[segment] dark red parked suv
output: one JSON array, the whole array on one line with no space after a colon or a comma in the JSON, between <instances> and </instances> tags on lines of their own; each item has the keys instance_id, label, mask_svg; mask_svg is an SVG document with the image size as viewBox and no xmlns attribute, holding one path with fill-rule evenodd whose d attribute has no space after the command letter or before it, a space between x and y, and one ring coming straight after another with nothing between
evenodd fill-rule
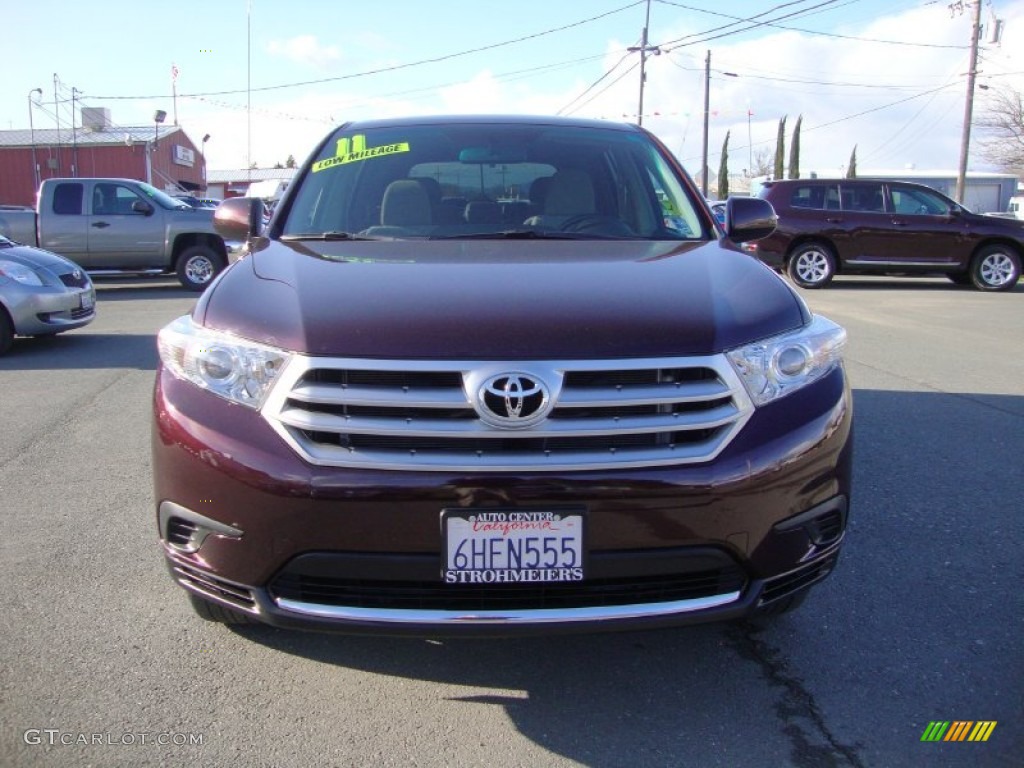
<instances>
[{"instance_id":1,"label":"dark red parked suv","mask_svg":"<svg viewBox=\"0 0 1024 768\"><path fill-rule=\"evenodd\" d=\"M579 631L663 626L787 611L834 568L845 534L851 480L851 400L841 357L846 332L810 311L788 283L735 245L770 233L775 216L764 200L732 200L724 236L691 180L657 138L637 126L553 118L433 117L346 124L326 139L299 173L264 230L259 200L225 200L215 215L225 237L248 241L247 253L210 285L193 311L161 330L154 402L153 457L157 527L170 572L205 619L330 630L431 635Z\"/></svg>"},{"instance_id":2,"label":"dark red parked suv","mask_svg":"<svg viewBox=\"0 0 1024 768\"><path fill-rule=\"evenodd\" d=\"M991 292L1011 289L1020 277L1024 251L1024 221L975 214L931 188L915 183L864 178L779 180L765 183L757 195L771 203L778 216L778 228L771 236L747 247L769 265L786 272L795 283L806 288L826 287L836 273L901 274L911 275L945 274L951 281Z\"/></svg>"}]
</instances>

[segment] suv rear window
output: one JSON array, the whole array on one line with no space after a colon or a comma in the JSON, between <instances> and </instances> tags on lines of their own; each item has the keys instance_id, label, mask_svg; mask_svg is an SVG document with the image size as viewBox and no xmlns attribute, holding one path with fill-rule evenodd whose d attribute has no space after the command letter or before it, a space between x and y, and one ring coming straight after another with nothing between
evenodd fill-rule
<instances>
[{"instance_id":1,"label":"suv rear window","mask_svg":"<svg viewBox=\"0 0 1024 768\"><path fill-rule=\"evenodd\" d=\"M790 201L790 206L794 208L813 209L818 210L839 208L839 191L837 185L806 185L794 187Z\"/></svg>"}]
</instances>

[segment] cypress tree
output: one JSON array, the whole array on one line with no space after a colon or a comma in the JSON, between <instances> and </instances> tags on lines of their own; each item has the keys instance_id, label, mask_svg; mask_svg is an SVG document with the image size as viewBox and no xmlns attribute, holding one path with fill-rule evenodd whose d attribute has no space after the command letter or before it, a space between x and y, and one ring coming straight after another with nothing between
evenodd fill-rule
<instances>
[{"instance_id":1,"label":"cypress tree","mask_svg":"<svg viewBox=\"0 0 1024 768\"><path fill-rule=\"evenodd\" d=\"M784 178L784 148L785 126L787 116L784 116L779 123L776 149L774 169L774 179L778 180Z\"/></svg>"},{"instance_id":2,"label":"cypress tree","mask_svg":"<svg viewBox=\"0 0 1024 768\"><path fill-rule=\"evenodd\" d=\"M727 132L725 139L723 143L721 155L720 165L718 173L718 195L719 199L726 199L729 193L728 162L728 145L731 132Z\"/></svg>"},{"instance_id":3,"label":"cypress tree","mask_svg":"<svg viewBox=\"0 0 1024 768\"><path fill-rule=\"evenodd\" d=\"M794 127L790 150L789 171L789 179L800 179L799 163L800 145L800 132L802 121L802 114L798 118Z\"/></svg>"}]
</instances>

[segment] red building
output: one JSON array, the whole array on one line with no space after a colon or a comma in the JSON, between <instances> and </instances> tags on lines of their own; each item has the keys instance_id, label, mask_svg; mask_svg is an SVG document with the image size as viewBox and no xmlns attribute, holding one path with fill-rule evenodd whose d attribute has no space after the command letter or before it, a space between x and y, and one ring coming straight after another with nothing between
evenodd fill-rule
<instances>
[{"instance_id":1,"label":"red building","mask_svg":"<svg viewBox=\"0 0 1024 768\"><path fill-rule=\"evenodd\" d=\"M110 177L129 178L147 182L167 192L200 191L206 188L205 157L180 126L155 123L149 126L125 127L111 125L108 109L82 108L82 126L56 128L0 131L0 204L33 206L39 182L44 179L58 177Z\"/></svg>"}]
</instances>

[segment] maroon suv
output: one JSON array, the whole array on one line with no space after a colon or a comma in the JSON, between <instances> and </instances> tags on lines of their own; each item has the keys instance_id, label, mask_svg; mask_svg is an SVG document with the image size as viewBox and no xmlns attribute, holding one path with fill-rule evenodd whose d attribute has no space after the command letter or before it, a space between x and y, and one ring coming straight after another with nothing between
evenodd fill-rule
<instances>
[{"instance_id":1,"label":"maroon suv","mask_svg":"<svg viewBox=\"0 0 1024 768\"><path fill-rule=\"evenodd\" d=\"M172 575L204 618L227 622L260 621L284 627L422 635L574 631L662 626L787 611L834 568L845 532L851 475L851 402L841 358L846 332L809 310L784 280L735 245L768 235L775 223L769 204L755 198L730 202L724 237L692 181L658 139L637 126L554 118L436 117L346 124L325 139L298 175L264 230L260 201L236 198L217 208L224 237L248 240L247 254L212 283L192 312L162 329L154 402L153 461L159 537Z\"/></svg>"},{"instance_id":2,"label":"maroon suv","mask_svg":"<svg viewBox=\"0 0 1024 768\"><path fill-rule=\"evenodd\" d=\"M1013 288L1021 275L1021 264L1024 253L1024 222L972 213L930 187L908 182L862 178L856 179L805 179L766 182L757 195L770 202L778 215L778 229L769 237L747 247L769 265L785 271L795 283L805 288L825 287L837 273L922 275L943 274L955 283L974 286L980 290L1001 291Z\"/></svg>"}]
</instances>

